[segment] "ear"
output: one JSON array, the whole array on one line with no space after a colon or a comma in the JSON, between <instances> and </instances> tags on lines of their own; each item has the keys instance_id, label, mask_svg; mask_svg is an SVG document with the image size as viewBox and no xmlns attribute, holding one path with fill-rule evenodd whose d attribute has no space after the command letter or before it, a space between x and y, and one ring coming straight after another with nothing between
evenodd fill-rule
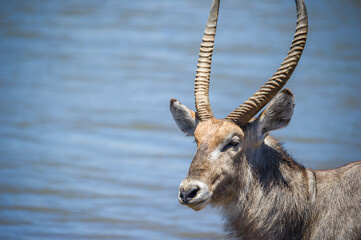
<instances>
[{"instance_id":1,"label":"ear","mask_svg":"<svg viewBox=\"0 0 361 240\"><path fill-rule=\"evenodd\" d=\"M194 132L199 121L197 117L195 112L189 109L184 105L175 99L171 99L170 102L170 110L176 123L181 130L187 134L187 136L194 136Z\"/></svg>"},{"instance_id":2,"label":"ear","mask_svg":"<svg viewBox=\"0 0 361 240\"><path fill-rule=\"evenodd\" d=\"M283 89L277 96L267 107L258 118L259 129L263 135L273 130L279 129L287 126L290 121L293 114L295 103L294 97L292 93L289 89Z\"/></svg>"}]
</instances>

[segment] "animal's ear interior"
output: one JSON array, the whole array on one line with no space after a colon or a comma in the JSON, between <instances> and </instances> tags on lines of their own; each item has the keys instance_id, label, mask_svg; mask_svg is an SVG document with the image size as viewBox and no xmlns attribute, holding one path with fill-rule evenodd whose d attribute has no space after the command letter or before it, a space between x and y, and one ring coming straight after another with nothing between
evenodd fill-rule
<instances>
[{"instance_id":1,"label":"animal's ear interior","mask_svg":"<svg viewBox=\"0 0 361 240\"><path fill-rule=\"evenodd\" d=\"M197 117L196 118L196 113L185 106L175 99L171 99L170 102L170 110L175 121L179 128L189 136L194 136L194 132L199 121Z\"/></svg>"},{"instance_id":2,"label":"animal's ear interior","mask_svg":"<svg viewBox=\"0 0 361 240\"><path fill-rule=\"evenodd\" d=\"M262 134L266 134L271 131L282 128L287 126L290 121L293 114L295 103L294 97L292 92L288 89L284 89L279 93L275 99L271 101L269 105L266 108L260 115L257 120Z\"/></svg>"}]
</instances>

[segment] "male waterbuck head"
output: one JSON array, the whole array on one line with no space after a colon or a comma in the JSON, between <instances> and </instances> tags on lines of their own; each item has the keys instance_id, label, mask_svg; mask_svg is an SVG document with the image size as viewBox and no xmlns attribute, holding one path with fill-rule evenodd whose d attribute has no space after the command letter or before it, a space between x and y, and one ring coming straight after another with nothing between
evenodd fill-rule
<instances>
[{"instance_id":1,"label":"male waterbuck head","mask_svg":"<svg viewBox=\"0 0 361 240\"><path fill-rule=\"evenodd\" d=\"M200 210L210 203L215 205L223 203L232 198L234 188L229 187L233 182L234 175L238 173L244 159L252 155L255 159L246 159L254 164L261 160L258 152L265 143L265 139L270 131L284 127L289 123L293 112L294 102L293 94L289 90L285 89L279 93L292 74L301 56L307 37L307 14L305 6L302 0L296 0L298 16L296 30L293 41L287 56L273 77L252 96L224 119L216 119L213 115L208 97L212 54L217 24L220 0L213 0L210 13L202 41L199 55L195 85L195 97L196 113L174 99L171 100L170 106L171 112L179 128L188 135L194 136L197 147L197 152L190 166L188 175L182 182L179 188L179 202L196 210ZM253 117L277 95L277 96L257 118Z\"/></svg>"},{"instance_id":2,"label":"male waterbuck head","mask_svg":"<svg viewBox=\"0 0 361 240\"><path fill-rule=\"evenodd\" d=\"M210 71L220 0L214 0L211 9L201 45L195 82L195 97L196 113L174 99L170 100L170 110L179 128L189 136L194 136L197 147L197 151L190 166L187 177L181 182L179 189L179 202L197 211L208 205L220 206L227 221L227 229L232 235L244 239L352 239L357 240L361 239L361 162L355 162L339 168L325 171L316 171L304 167L291 158L278 142L268 132L287 126L293 113L294 103L293 94L287 89L282 89L292 74L300 58L306 42L308 25L306 8L303 0L296 0L297 12L297 23L293 41L287 56L275 73L259 90L224 119L216 119L213 115L209 101L209 91ZM268 104L263 113L255 115Z\"/></svg>"}]
</instances>

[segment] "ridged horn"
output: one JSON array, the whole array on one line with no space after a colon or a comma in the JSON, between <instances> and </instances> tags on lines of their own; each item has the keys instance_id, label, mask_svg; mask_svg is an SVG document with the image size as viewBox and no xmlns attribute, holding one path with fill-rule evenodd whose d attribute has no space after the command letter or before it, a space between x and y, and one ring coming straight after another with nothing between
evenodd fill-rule
<instances>
[{"instance_id":1,"label":"ridged horn","mask_svg":"<svg viewBox=\"0 0 361 240\"><path fill-rule=\"evenodd\" d=\"M297 8L297 23L293 41L289 51L280 68L278 68L275 74L251 97L226 117L226 119L234 122L240 126L245 126L253 116L254 116L284 87L296 67L301 56L306 43L308 27L308 18L305 4L303 0L295 0Z\"/></svg>"},{"instance_id":2,"label":"ridged horn","mask_svg":"<svg viewBox=\"0 0 361 240\"><path fill-rule=\"evenodd\" d=\"M194 89L195 97L195 101L196 109L198 117L202 122L210 118L213 118L213 114L211 108L209 100L209 88L211 67L211 63L213 50L216 31L219 9L220 0L213 0L210 12L202 40L198 61L196 73L195 84L195 91Z\"/></svg>"}]
</instances>

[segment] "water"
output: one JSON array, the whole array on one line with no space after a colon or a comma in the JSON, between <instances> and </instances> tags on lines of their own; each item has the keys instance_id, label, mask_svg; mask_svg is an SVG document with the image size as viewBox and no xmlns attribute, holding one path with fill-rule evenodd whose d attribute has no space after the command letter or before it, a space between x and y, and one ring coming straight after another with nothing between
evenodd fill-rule
<instances>
[{"instance_id":1,"label":"water","mask_svg":"<svg viewBox=\"0 0 361 240\"><path fill-rule=\"evenodd\" d=\"M211 1L176 0L70 1L2 1L0 12L0 239L224 239L222 220L214 208L195 213L177 202L177 187L186 173L196 146L178 130L169 112L169 98L176 98L193 109L193 82L199 45ZM361 4L356 0L338 1L321 0L308 2L310 29L308 43L298 67L288 85L296 96L296 109L291 125L274 133L296 159L307 166L317 168L330 168L360 159L361 153L361 39L360 16ZM224 0L221 7L212 74L211 95L212 106L217 117L224 117L268 79L281 62L291 41L295 22L294 2L289 0L255 1Z\"/></svg>"}]
</instances>

